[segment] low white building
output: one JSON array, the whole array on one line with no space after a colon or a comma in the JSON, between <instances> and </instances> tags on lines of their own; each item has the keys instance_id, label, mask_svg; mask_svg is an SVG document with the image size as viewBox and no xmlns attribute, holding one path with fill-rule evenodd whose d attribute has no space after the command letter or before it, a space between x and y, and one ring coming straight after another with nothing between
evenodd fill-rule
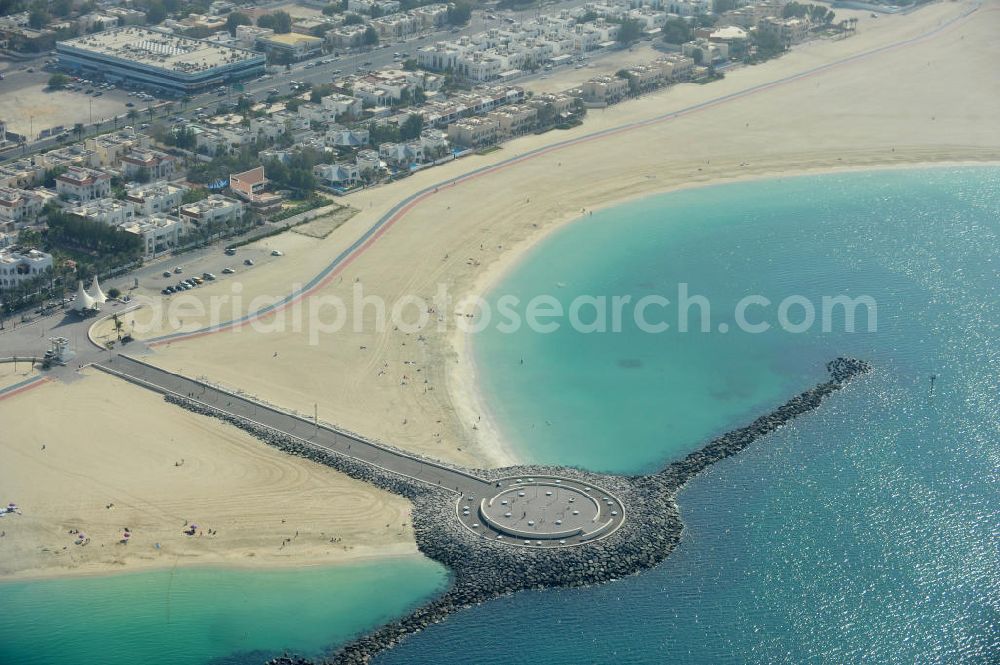
<instances>
[{"instance_id":1,"label":"low white building","mask_svg":"<svg viewBox=\"0 0 1000 665\"><path fill-rule=\"evenodd\" d=\"M361 150L355 155L355 162L359 170L361 175L369 174L378 171L382 169L382 164L378 152L374 150L367 149Z\"/></svg>"},{"instance_id":2,"label":"low white building","mask_svg":"<svg viewBox=\"0 0 1000 665\"><path fill-rule=\"evenodd\" d=\"M44 275L46 271L52 268L52 255L35 249L22 251L15 248L9 247L0 249L0 289L9 289L14 288L25 281Z\"/></svg>"},{"instance_id":3,"label":"low white building","mask_svg":"<svg viewBox=\"0 0 1000 665\"><path fill-rule=\"evenodd\" d=\"M144 245L144 258L151 258L178 245L184 228L184 224L181 219L163 214L155 214L149 216L137 218L120 226L122 230L136 235L142 238Z\"/></svg>"},{"instance_id":4,"label":"low white building","mask_svg":"<svg viewBox=\"0 0 1000 665\"><path fill-rule=\"evenodd\" d=\"M34 218L43 207L43 199L30 191L12 188L0 187L0 229L12 230L22 222Z\"/></svg>"},{"instance_id":5,"label":"low white building","mask_svg":"<svg viewBox=\"0 0 1000 665\"><path fill-rule=\"evenodd\" d=\"M363 101L357 97L336 93L321 98L320 102L323 109L332 112L335 116L346 115L354 118L361 115L363 108Z\"/></svg>"},{"instance_id":6,"label":"low white building","mask_svg":"<svg viewBox=\"0 0 1000 665\"><path fill-rule=\"evenodd\" d=\"M210 224L229 224L237 222L241 219L244 212L244 205L239 201L214 194L202 200L181 206L180 211L183 219L199 227Z\"/></svg>"},{"instance_id":7,"label":"low white building","mask_svg":"<svg viewBox=\"0 0 1000 665\"><path fill-rule=\"evenodd\" d=\"M65 172L56 177L56 190L58 194L72 200L89 201L109 197L111 193L111 176L104 172L82 167L73 166L68 168Z\"/></svg>"},{"instance_id":8,"label":"low white building","mask_svg":"<svg viewBox=\"0 0 1000 665\"><path fill-rule=\"evenodd\" d=\"M323 186L335 188L343 188L350 187L356 184L360 180L361 170L357 164L343 163L336 163L334 164L321 164L314 167L313 173Z\"/></svg>"},{"instance_id":9,"label":"low white building","mask_svg":"<svg viewBox=\"0 0 1000 665\"><path fill-rule=\"evenodd\" d=\"M127 190L126 201L132 204L139 215L151 215L172 211L181 205L184 195L188 188L170 183L165 180L143 185L133 185Z\"/></svg>"},{"instance_id":10,"label":"low white building","mask_svg":"<svg viewBox=\"0 0 1000 665\"><path fill-rule=\"evenodd\" d=\"M326 134L326 144L331 146L350 147L360 147L368 144L370 135L369 130L356 128L355 129L340 127L336 127L329 130Z\"/></svg>"},{"instance_id":11,"label":"low white building","mask_svg":"<svg viewBox=\"0 0 1000 665\"><path fill-rule=\"evenodd\" d=\"M145 150L133 150L121 156L121 167L123 176L127 179L134 179L145 173L146 177L154 180L168 178L174 173L177 161L172 155L154 150L147 149Z\"/></svg>"},{"instance_id":12,"label":"low white building","mask_svg":"<svg viewBox=\"0 0 1000 665\"><path fill-rule=\"evenodd\" d=\"M403 143L394 143L386 142L379 145L379 155L380 159L393 166L402 167L407 167L413 163L422 162L424 158L424 153L422 144L418 141Z\"/></svg>"},{"instance_id":13,"label":"low white building","mask_svg":"<svg viewBox=\"0 0 1000 665\"><path fill-rule=\"evenodd\" d=\"M274 33L273 29L257 27L258 26L241 25L237 26L235 35L238 45L244 48L253 49L258 39L272 36Z\"/></svg>"},{"instance_id":14,"label":"low white building","mask_svg":"<svg viewBox=\"0 0 1000 665\"><path fill-rule=\"evenodd\" d=\"M70 214L87 221L98 222L109 225L117 226L130 221L137 216L135 210L130 202L109 198L105 198L87 202L70 209Z\"/></svg>"},{"instance_id":15,"label":"low white building","mask_svg":"<svg viewBox=\"0 0 1000 665\"><path fill-rule=\"evenodd\" d=\"M444 155L450 148L446 134L440 130L429 128L422 131L419 139L426 156L435 157Z\"/></svg>"}]
</instances>

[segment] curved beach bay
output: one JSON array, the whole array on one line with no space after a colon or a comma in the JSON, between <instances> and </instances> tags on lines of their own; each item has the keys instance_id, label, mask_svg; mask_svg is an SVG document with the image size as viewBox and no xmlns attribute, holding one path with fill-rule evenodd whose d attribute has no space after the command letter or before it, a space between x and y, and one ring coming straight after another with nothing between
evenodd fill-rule
<instances>
[{"instance_id":1,"label":"curved beach bay","mask_svg":"<svg viewBox=\"0 0 1000 665\"><path fill-rule=\"evenodd\" d=\"M820 409L697 478L679 495L686 536L668 561L648 573L598 588L524 593L465 612L409 640L380 663L429 662L445 656L467 663L592 662L596 663L857 661L910 662L934 653L947 662L988 660L1000 648L993 622L1000 583L995 547L997 500L990 487L997 454L998 305L1000 168L983 167L875 171L735 184L668 194L596 213L548 238L490 293L491 302L504 293L550 293L566 304L578 295L646 294L684 282L711 302L714 322L729 321L736 299L762 293L775 303L795 293L817 302L824 295L871 295L878 304L878 330L851 334L834 331L744 333L582 334L566 329L547 335L489 332L473 336L472 346L485 393L517 452L534 461L637 473L683 455L712 435L744 422L816 380L831 352L856 355L874 362L876 373ZM518 617L504 630L496 631L497 616ZM504 647L516 632L520 647L515 653ZM473 654L458 647L471 642L481 645ZM760 308L753 319L768 320Z\"/></svg>"}]
</instances>

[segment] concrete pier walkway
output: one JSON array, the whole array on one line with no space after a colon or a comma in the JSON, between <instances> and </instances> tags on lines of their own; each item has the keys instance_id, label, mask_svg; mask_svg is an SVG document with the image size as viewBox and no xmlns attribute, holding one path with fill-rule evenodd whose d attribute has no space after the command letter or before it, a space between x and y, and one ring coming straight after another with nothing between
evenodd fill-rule
<instances>
[{"instance_id":1,"label":"concrete pier walkway","mask_svg":"<svg viewBox=\"0 0 1000 665\"><path fill-rule=\"evenodd\" d=\"M482 497L495 488L493 483L469 474L388 448L360 437L256 401L159 368L132 357L120 354L98 362L94 366L104 371L161 393L185 397L236 416L242 417L299 439L311 445L348 456L385 470L466 496Z\"/></svg>"}]
</instances>

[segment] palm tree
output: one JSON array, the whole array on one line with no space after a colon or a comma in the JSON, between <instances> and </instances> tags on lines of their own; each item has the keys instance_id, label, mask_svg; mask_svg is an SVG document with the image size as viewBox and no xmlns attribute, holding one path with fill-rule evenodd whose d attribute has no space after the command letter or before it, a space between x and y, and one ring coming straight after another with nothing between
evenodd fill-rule
<instances>
[{"instance_id":1,"label":"palm tree","mask_svg":"<svg viewBox=\"0 0 1000 665\"><path fill-rule=\"evenodd\" d=\"M84 132L84 127L83 123L75 123L73 129L73 133L77 136L78 140Z\"/></svg>"},{"instance_id":2,"label":"palm tree","mask_svg":"<svg viewBox=\"0 0 1000 665\"><path fill-rule=\"evenodd\" d=\"M138 115L138 112L133 108L128 111L127 116L129 120L133 122L137 119Z\"/></svg>"}]
</instances>

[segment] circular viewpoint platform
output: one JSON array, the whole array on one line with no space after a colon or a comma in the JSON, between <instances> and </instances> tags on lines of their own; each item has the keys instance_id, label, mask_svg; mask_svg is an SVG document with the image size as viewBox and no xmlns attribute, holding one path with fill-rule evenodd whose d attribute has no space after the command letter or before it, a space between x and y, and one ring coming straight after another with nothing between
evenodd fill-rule
<instances>
[{"instance_id":1,"label":"circular viewpoint platform","mask_svg":"<svg viewBox=\"0 0 1000 665\"><path fill-rule=\"evenodd\" d=\"M624 522L625 508L619 499L601 488L574 479L552 476L534 476L502 479L495 482L495 491L489 496L465 496L460 499L457 506L458 518L467 528L484 538L518 546L537 548L573 546L595 541L610 535Z\"/></svg>"}]
</instances>

